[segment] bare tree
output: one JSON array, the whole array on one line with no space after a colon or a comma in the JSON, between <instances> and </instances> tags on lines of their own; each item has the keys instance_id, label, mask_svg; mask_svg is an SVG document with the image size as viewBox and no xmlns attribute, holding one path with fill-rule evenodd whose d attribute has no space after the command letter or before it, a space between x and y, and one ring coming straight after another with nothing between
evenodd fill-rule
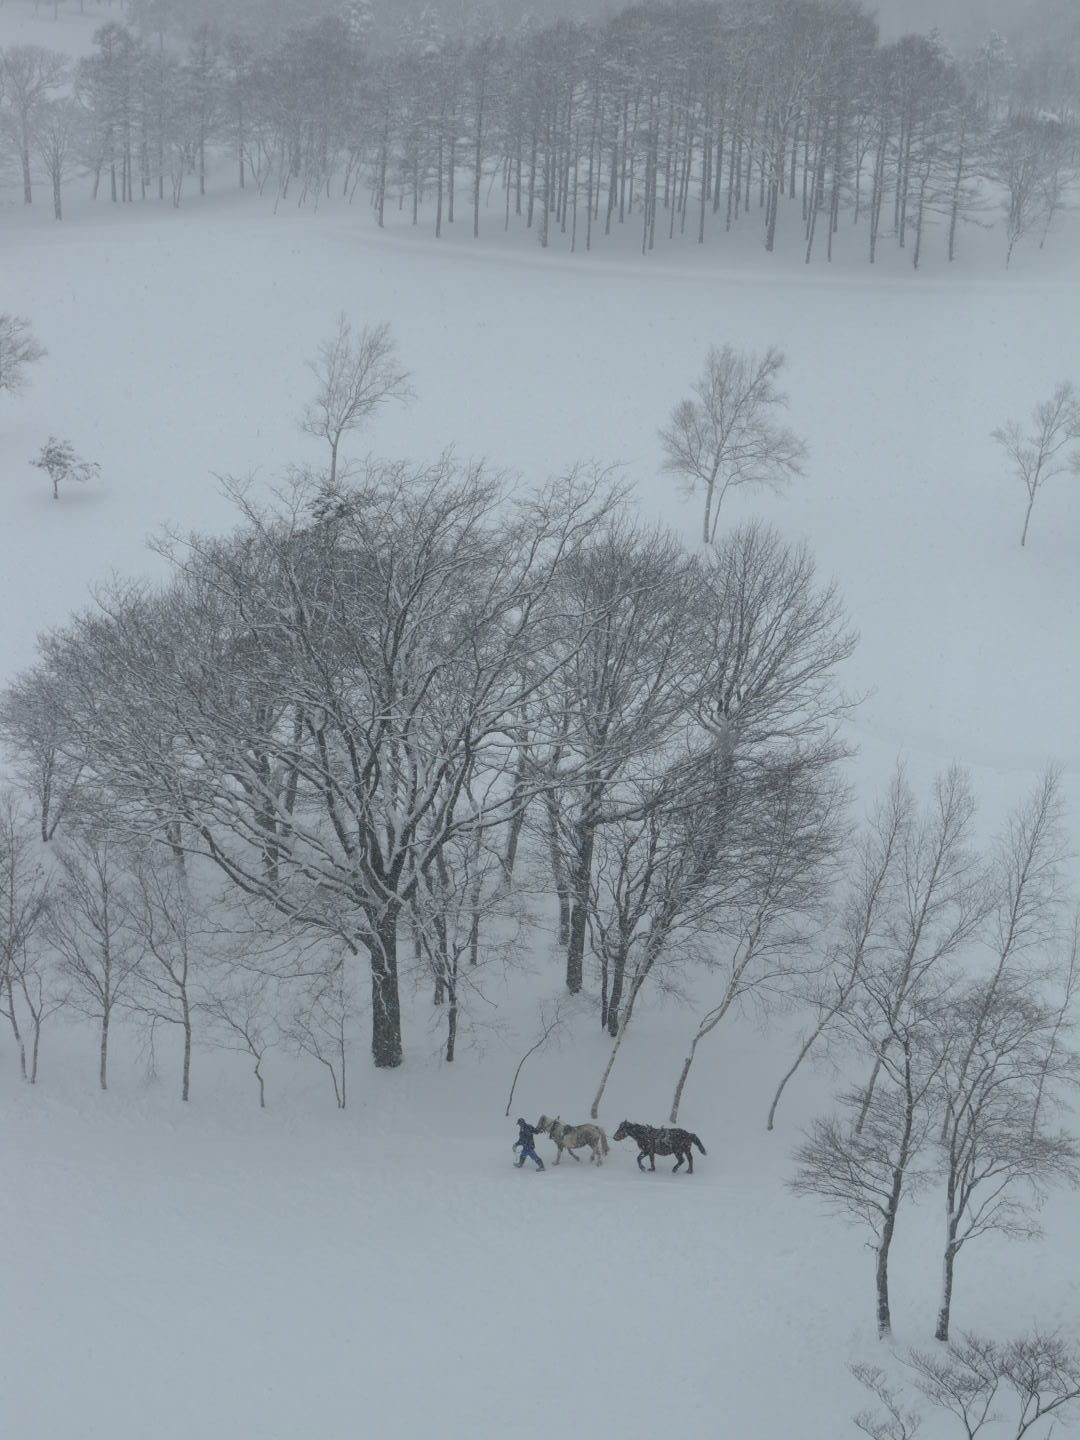
<instances>
[{"instance_id":1,"label":"bare tree","mask_svg":"<svg viewBox=\"0 0 1080 1440\"><path fill-rule=\"evenodd\" d=\"M892 1044L882 1063L888 1079L877 1087L868 1108L857 1092L842 1097L843 1114L814 1122L808 1140L796 1151L797 1169L790 1183L794 1193L817 1196L833 1211L869 1228L875 1260L876 1321L879 1339L892 1335L889 1290L889 1260L901 1201L926 1183L927 1170L918 1160L933 1127L932 1091L938 1063L926 1039L927 1017L909 1003L890 1020Z\"/></svg>"},{"instance_id":2,"label":"bare tree","mask_svg":"<svg viewBox=\"0 0 1080 1440\"><path fill-rule=\"evenodd\" d=\"M566 893L568 912L566 983L569 993L581 991L595 852L602 823L623 813L618 794L620 782L647 767L679 725L700 669L695 618L696 576L682 548L668 531L644 528L615 511L564 570L561 585L566 621L553 643L553 654L568 657L569 663L559 666L547 696L549 745L528 745L529 768L547 778L545 798L549 843L557 889Z\"/></svg>"},{"instance_id":3,"label":"bare tree","mask_svg":"<svg viewBox=\"0 0 1080 1440\"><path fill-rule=\"evenodd\" d=\"M949 1340L947 1351L930 1354L917 1350L910 1351L905 1362L916 1377L916 1388L937 1407L954 1415L961 1425L968 1440L973 1440L984 1427L999 1418L993 1407L1004 1378L1000 1364L1001 1349L994 1341L966 1332L957 1341Z\"/></svg>"},{"instance_id":4,"label":"bare tree","mask_svg":"<svg viewBox=\"0 0 1080 1440\"><path fill-rule=\"evenodd\" d=\"M356 997L347 979L343 959L339 957L337 964L332 966L298 1002L282 1031L283 1038L294 1046L297 1054L304 1054L314 1059L326 1069L331 1079L337 1108L345 1110L347 1101L347 1065L351 1042L351 1023L357 1011Z\"/></svg>"},{"instance_id":5,"label":"bare tree","mask_svg":"<svg viewBox=\"0 0 1080 1440\"><path fill-rule=\"evenodd\" d=\"M108 833L90 831L69 837L58 852L59 878L48 920L48 938L61 957L62 966L71 984L71 1005L99 1024L99 1082L102 1090L107 1089L108 1048L111 1025L118 1009L129 999L141 955L131 923L126 875L119 846Z\"/></svg>"},{"instance_id":6,"label":"bare tree","mask_svg":"<svg viewBox=\"0 0 1080 1440\"><path fill-rule=\"evenodd\" d=\"M942 1058L939 1087L947 1118L939 1149L940 1165L945 1191L945 1238L942 1291L934 1336L940 1341L948 1340L956 1258L967 1241L991 1230L1016 1239L1040 1234L1034 1215L1049 1182L1077 1179L1080 1152L1069 1135L1031 1124L1034 1094L1041 1076L1048 1096L1069 1070L1069 1056L1059 1051L1054 1060L1047 1060L1054 1029L1054 1012L1036 1001L1022 978L995 976L989 981L963 987L938 1013L936 1028Z\"/></svg>"},{"instance_id":7,"label":"bare tree","mask_svg":"<svg viewBox=\"0 0 1080 1440\"><path fill-rule=\"evenodd\" d=\"M560 1002L556 998L549 1013L541 1007L539 1016L540 1026L540 1036L524 1054L516 1067L508 1098L505 1115L509 1116L518 1079L526 1061L535 1053L546 1045L551 1036L558 1032L564 1021L560 1008Z\"/></svg>"},{"instance_id":8,"label":"bare tree","mask_svg":"<svg viewBox=\"0 0 1080 1440\"><path fill-rule=\"evenodd\" d=\"M605 828L597 880L596 923L602 949L608 953L619 988L613 988L608 1010L609 1028L614 1024L614 1039L589 1113L596 1120L606 1086L634 1015L637 999L650 976L668 983L673 966L704 959L699 931L717 928L718 915L749 889L749 877L726 861L750 830L750 806L733 804L733 785L722 765L698 754L645 784L636 812Z\"/></svg>"},{"instance_id":9,"label":"bare tree","mask_svg":"<svg viewBox=\"0 0 1080 1440\"><path fill-rule=\"evenodd\" d=\"M1015 1440L1020 1440L1040 1420L1080 1401L1080 1348L1059 1336L1037 1331L1010 1342L1002 1352L1001 1369L1016 1397L1019 1407Z\"/></svg>"},{"instance_id":10,"label":"bare tree","mask_svg":"<svg viewBox=\"0 0 1080 1440\"><path fill-rule=\"evenodd\" d=\"M992 138L990 174L1003 188L1007 238L1006 269L1010 263L1015 244L1041 219L1044 240L1070 178L1067 157L1075 153L1075 141L1061 122L1051 117L1018 114L1010 117Z\"/></svg>"},{"instance_id":11,"label":"bare tree","mask_svg":"<svg viewBox=\"0 0 1080 1440\"><path fill-rule=\"evenodd\" d=\"M47 352L31 333L28 320L14 315L0 313L0 391L6 390L14 394L23 390L28 382L24 373L27 366L43 358Z\"/></svg>"},{"instance_id":12,"label":"bare tree","mask_svg":"<svg viewBox=\"0 0 1080 1440\"><path fill-rule=\"evenodd\" d=\"M703 373L693 387L694 398L679 402L660 436L665 452L664 469L681 477L689 495L700 485L705 489L705 505L702 535L704 544L715 538L721 504L728 490L743 485L755 485L777 490L801 473L807 447L790 430L777 424L774 415L786 405L786 397L775 384L785 362L783 354L771 346L763 356L741 354L728 345L721 350L710 348Z\"/></svg>"},{"instance_id":13,"label":"bare tree","mask_svg":"<svg viewBox=\"0 0 1080 1440\"><path fill-rule=\"evenodd\" d=\"M608 1011L619 1028L600 1090L601 1094L641 987L675 934L688 937L695 931L724 936L731 964L724 999L704 1020L707 1032L740 997L786 988L799 964L790 923L768 928L754 920L764 902L774 921L800 891L800 882L837 842L831 770L845 749L837 734L839 718L851 703L839 688L835 671L855 646L834 587L817 587L813 562L804 550L789 548L767 527L752 525L740 528L701 560L695 622L700 670L687 694L685 734L666 762L660 755L648 768L636 808L626 806L625 823L606 848L604 906L612 920L600 951L612 948L613 975L624 962L629 986L623 1013L614 982Z\"/></svg>"},{"instance_id":14,"label":"bare tree","mask_svg":"<svg viewBox=\"0 0 1080 1440\"><path fill-rule=\"evenodd\" d=\"M790 1003L794 994L805 988L808 972L820 971L814 943L822 920L822 898L831 888L834 867L842 847L845 793L840 786L823 784L819 775L802 776L796 768L770 788L770 804L763 805L755 839L761 851L755 883L744 900L736 903L721 926L731 947L730 957L721 964L722 986L719 999L700 1019L676 1083L668 1122L676 1124L683 1092L699 1043L719 1025L731 1009L753 1001L765 1013L774 1004Z\"/></svg>"},{"instance_id":15,"label":"bare tree","mask_svg":"<svg viewBox=\"0 0 1080 1440\"><path fill-rule=\"evenodd\" d=\"M772 1131L779 1102L788 1083L814 1048L845 1015L860 982L865 964L872 958L883 937L884 922L894 899L892 890L902 842L910 824L911 794L898 770L886 801L879 806L855 844L851 876L839 915L839 938L829 947L824 966L815 976L815 984L810 997L815 1016L791 1065L778 1084L768 1115L766 1128Z\"/></svg>"},{"instance_id":16,"label":"bare tree","mask_svg":"<svg viewBox=\"0 0 1080 1440\"><path fill-rule=\"evenodd\" d=\"M0 87L0 117L6 119L18 149L22 170L24 204L32 203L30 153L41 108L51 93L64 83L68 64L65 56L36 45L10 46L0 53L0 69L2 76Z\"/></svg>"},{"instance_id":17,"label":"bare tree","mask_svg":"<svg viewBox=\"0 0 1080 1440\"><path fill-rule=\"evenodd\" d=\"M51 184L55 220L62 221L62 192L64 181L80 170L82 163L78 145L80 113L76 101L65 99L49 103L44 107L37 124L34 139L35 151Z\"/></svg>"},{"instance_id":18,"label":"bare tree","mask_svg":"<svg viewBox=\"0 0 1080 1440\"><path fill-rule=\"evenodd\" d=\"M887 1269L901 1200L925 1183L929 1170L920 1158L932 1129L938 1122L939 1076L944 1060L935 1022L956 981L945 961L971 930L974 907L970 895L971 861L964 842L971 809L966 783L955 769L938 779L932 815L903 838L903 864L890 921L895 930L883 958L864 965L858 998L844 1018L861 1045L875 1054L874 1071L866 1091L843 1096L841 1115L814 1122L810 1140L799 1149L793 1190L822 1197L831 1208L866 1224L874 1238L878 1337L892 1333Z\"/></svg>"},{"instance_id":19,"label":"bare tree","mask_svg":"<svg viewBox=\"0 0 1080 1440\"><path fill-rule=\"evenodd\" d=\"M1074 914L1070 943L1066 956L1055 977L1060 986L1059 998L1053 1009L1053 1021L1044 1057L1036 1082L1030 1129L1030 1135L1035 1136L1039 1124L1047 1079L1057 1067L1062 1044L1072 1024L1071 1013L1077 991L1080 987L1080 910Z\"/></svg>"},{"instance_id":20,"label":"bare tree","mask_svg":"<svg viewBox=\"0 0 1080 1440\"><path fill-rule=\"evenodd\" d=\"M26 1010L30 1017L31 1049L27 1078L33 1086L38 1078L42 1031L45 1021L69 1004L71 991L60 975L50 952L40 945L32 945L20 953L16 968L17 983Z\"/></svg>"},{"instance_id":21,"label":"bare tree","mask_svg":"<svg viewBox=\"0 0 1080 1440\"><path fill-rule=\"evenodd\" d=\"M52 689L56 677L42 668L18 676L0 695L0 736L11 759L14 783L33 799L38 813L41 840L47 843L52 839L61 820L73 805L84 767L68 727L63 720L60 702Z\"/></svg>"},{"instance_id":22,"label":"bare tree","mask_svg":"<svg viewBox=\"0 0 1080 1440\"><path fill-rule=\"evenodd\" d=\"M249 1055L254 1061L254 1074L258 1085L260 1108L265 1108L265 1078L261 1069L267 1052L278 1042L277 1026L272 1014L270 994L271 982L269 977L244 971L237 967L228 975L217 975L208 990L198 1002L198 1009L208 1022L208 1038L219 1048Z\"/></svg>"},{"instance_id":23,"label":"bare tree","mask_svg":"<svg viewBox=\"0 0 1080 1440\"><path fill-rule=\"evenodd\" d=\"M335 338L320 345L318 358L308 364L318 383L317 394L304 412L301 423L307 433L325 440L330 450L329 489L334 490L338 483L339 449L344 436L364 423L379 406L390 400L406 402L412 397L408 373L400 367L388 324L364 326L356 336L346 315L341 313Z\"/></svg>"},{"instance_id":24,"label":"bare tree","mask_svg":"<svg viewBox=\"0 0 1080 1440\"><path fill-rule=\"evenodd\" d=\"M182 1037L181 1100L189 1101L194 1016L198 975L215 929L196 902L186 872L172 852L151 845L134 857L131 868L130 913L132 928L143 951L143 959L125 1005L154 1028L159 1024L178 1027Z\"/></svg>"},{"instance_id":25,"label":"bare tree","mask_svg":"<svg viewBox=\"0 0 1080 1440\"><path fill-rule=\"evenodd\" d=\"M413 475L403 467L373 467L365 484L320 508L326 494L300 489L285 514L263 514L241 499L249 529L228 543L191 536L178 556L175 587L157 598L133 588L107 599L107 609L47 643L53 665L63 672L66 714L92 737L95 767L137 824L183 821L186 836L217 863L241 891L302 929L322 931L371 961L372 1051L378 1066L401 1063L397 926L438 846L477 823L465 789L478 774L510 773L514 757L506 735L526 707L534 734L545 725L539 696L567 655L552 656L550 639L563 611L555 580L568 555L601 520L606 500L572 479L515 502L478 468L460 476L448 461ZM527 801L507 782L485 803L484 828L496 826ZM175 663L166 676L160 665L161 645L168 644Z\"/></svg>"},{"instance_id":26,"label":"bare tree","mask_svg":"<svg viewBox=\"0 0 1080 1440\"><path fill-rule=\"evenodd\" d=\"M907 1407L902 1396L897 1395L895 1387L890 1385L885 1372L881 1367L862 1363L850 1365L851 1373L875 1397L882 1409L876 1412L864 1408L853 1417L854 1426L872 1440L912 1440L921 1427L922 1418L918 1412Z\"/></svg>"},{"instance_id":27,"label":"bare tree","mask_svg":"<svg viewBox=\"0 0 1080 1440\"><path fill-rule=\"evenodd\" d=\"M875 1060L864 1094L864 1107L855 1128L859 1129L872 1101L877 1080L889 1048L895 1041L894 1025L909 1005L924 1007L948 986L947 964L977 932L987 913L987 896L983 870L970 843L975 804L967 776L955 766L935 778L933 799L924 816L913 815L902 836L902 850L893 908L886 919L886 942L863 973L859 1000L850 1012L850 1022L858 1036L875 1047ZM905 799L905 810L914 810Z\"/></svg>"},{"instance_id":28,"label":"bare tree","mask_svg":"<svg viewBox=\"0 0 1080 1440\"><path fill-rule=\"evenodd\" d=\"M1034 992L1047 954L1058 938L1062 900L1062 868L1069 851L1059 777L1055 769L1046 770L1031 795L1010 816L995 843L987 876L988 925L984 941L993 956L993 969L979 987L982 1009L971 1014L961 1054L956 1057L956 1072L961 1089L964 1083L964 1072L979 1046L983 1019L995 1013L998 985L1010 981Z\"/></svg>"},{"instance_id":29,"label":"bare tree","mask_svg":"<svg viewBox=\"0 0 1080 1440\"><path fill-rule=\"evenodd\" d=\"M49 901L49 884L44 868L33 853L27 827L12 792L4 790L0 795L0 1011L8 1020L18 1047L23 1078L33 1078L27 1071L25 1044L19 1026L15 1000L16 988L22 989L27 976L38 971L31 947L47 916ZM32 1065L35 1076L40 1018L31 1005L35 1034ZM43 990L40 996L42 1009L47 1004Z\"/></svg>"},{"instance_id":30,"label":"bare tree","mask_svg":"<svg viewBox=\"0 0 1080 1440\"><path fill-rule=\"evenodd\" d=\"M1002 449L1011 463L1014 475L1023 482L1028 497L1020 543L1025 546L1031 512L1036 496L1048 480L1067 470L1080 474L1080 449L1068 454L1069 448L1080 439L1080 401L1071 382L1062 382L1049 399L1034 406L1030 428L1026 432L1015 419L992 432L992 438Z\"/></svg>"},{"instance_id":31,"label":"bare tree","mask_svg":"<svg viewBox=\"0 0 1080 1440\"><path fill-rule=\"evenodd\" d=\"M522 916L516 899L505 886L502 862L483 823L485 796L471 792L467 796L475 811L475 826L458 831L447 843L436 848L416 888L412 906L419 952L434 982L434 1004L446 1019L445 1060L454 1062L461 1023L474 1011L470 1001L483 1002L482 981L484 973L499 961L507 965L520 945ZM500 937L481 945L482 926L491 920L499 924ZM497 787L503 778L497 774L492 781Z\"/></svg>"},{"instance_id":32,"label":"bare tree","mask_svg":"<svg viewBox=\"0 0 1080 1440\"><path fill-rule=\"evenodd\" d=\"M1008 1425L1014 1440L1022 1440L1040 1421L1058 1416L1080 1399L1080 1352L1075 1344L1039 1329L1004 1344L970 1332L933 1354L911 1349L903 1358L918 1391L937 1408L955 1417L966 1440L974 1440L990 1424L995 1434L1006 1433L1000 1427ZM921 1424L921 1416L906 1408L905 1397L888 1384L880 1367L852 1365L852 1373L881 1402L885 1413L865 1411L854 1419L857 1427L875 1440L910 1440ZM1010 1394L1015 1406L1007 1417L1000 1407ZM1056 1428L1054 1420L1042 1433L1048 1440Z\"/></svg>"}]
</instances>

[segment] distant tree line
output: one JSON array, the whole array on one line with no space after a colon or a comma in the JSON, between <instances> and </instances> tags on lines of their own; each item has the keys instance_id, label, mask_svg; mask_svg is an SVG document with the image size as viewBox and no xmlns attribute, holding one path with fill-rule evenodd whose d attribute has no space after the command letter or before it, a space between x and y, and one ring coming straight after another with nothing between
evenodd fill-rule
<instances>
[{"instance_id":1,"label":"distant tree line","mask_svg":"<svg viewBox=\"0 0 1080 1440\"><path fill-rule=\"evenodd\" d=\"M848 0L783 0L767 9L735 1L634 7L604 21L445 32L436 12L402 15L391 45L369 6L354 5L291 30L270 48L207 21L177 36L170 5L131 6L131 27L111 21L96 33L94 52L74 66L38 47L11 47L2 58L1 108L30 201L34 165L50 179L58 217L62 182L78 166L117 203L154 197L179 203L186 183L203 189L214 153L230 152L239 187L273 188L280 200L316 204L321 195L367 196L381 225L390 205L436 232L463 220L476 235L490 196L497 192L502 224L531 228L541 243L588 250L615 226L634 225L644 253L677 231L701 242L752 217L768 251L783 243L829 256L842 215L863 227L870 261L887 235L919 264L928 225L944 226L948 257L956 256L960 222L977 217L991 191L1004 197L1009 252L1023 233L1044 233L1063 208L1080 158L1078 58L1068 50L1013 58L996 35L977 54L954 60L932 34L881 44L874 20Z\"/></svg>"}]
</instances>

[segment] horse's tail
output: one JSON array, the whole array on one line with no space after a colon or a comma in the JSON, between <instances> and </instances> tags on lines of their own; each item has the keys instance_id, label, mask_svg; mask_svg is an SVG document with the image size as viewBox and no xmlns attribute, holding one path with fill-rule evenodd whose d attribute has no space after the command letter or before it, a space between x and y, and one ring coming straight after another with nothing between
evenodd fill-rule
<instances>
[{"instance_id":1,"label":"horse's tail","mask_svg":"<svg viewBox=\"0 0 1080 1440\"><path fill-rule=\"evenodd\" d=\"M690 1141L697 1145L697 1147L702 1154L707 1154L705 1148L697 1135L692 1132L688 1132Z\"/></svg>"},{"instance_id":2,"label":"horse's tail","mask_svg":"<svg viewBox=\"0 0 1080 1440\"><path fill-rule=\"evenodd\" d=\"M609 1142L605 1131L602 1127L598 1126L599 1135L602 1153L605 1157L609 1152Z\"/></svg>"}]
</instances>

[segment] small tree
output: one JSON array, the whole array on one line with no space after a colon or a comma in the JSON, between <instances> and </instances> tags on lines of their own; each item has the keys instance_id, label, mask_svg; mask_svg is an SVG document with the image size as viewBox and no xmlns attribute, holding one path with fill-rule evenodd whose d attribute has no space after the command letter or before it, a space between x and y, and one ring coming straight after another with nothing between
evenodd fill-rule
<instances>
[{"instance_id":1,"label":"small tree","mask_svg":"<svg viewBox=\"0 0 1080 1440\"><path fill-rule=\"evenodd\" d=\"M1031 428L1026 433L1014 419L992 433L992 437L1011 461L1014 473L1024 484L1028 497L1020 545L1025 545L1031 513L1037 494L1048 479L1068 469L1080 474L1080 451L1069 452L1069 447L1080 440L1080 403L1071 382L1061 382L1049 400L1036 405L1033 411Z\"/></svg>"},{"instance_id":2,"label":"small tree","mask_svg":"<svg viewBox=\"0 0 1080 1440\"><path fill-rule=\"evenodd\" d=\"M276 1044L279 1037L271 1006L272 979L264 975L246 973L238 967L226 978L219 978L212 993L200 1002L199 1009L209 1022L209 1040L220 1048L248 1055L254 1060L254 1074L258 1085L260 1108L265 1108L265 1079L261 1068L267 1052Z\"/></svg>"},{"instance_id":3,"label":"small tree","mask_svg":"<svg viewBox=\"0 0 1080 1440\"><path fill-rule=\"evenodd\" d=\"M27 366L43 358L47 352L31 333L28 320L15 315L0 313L0 391L6 390L14 394L22 391L28 383L24 372Z\"/></svg>"},{"instance_id":4,"label":"small tree","mask_svg":"<svg viewBox=\"0 0 1080 1440\"><path fill-rule=\"evenodd\" d=\"M284 1040L292 1045L297 1055L306 1054L325 1067L331 1078L337 1108L345 1110L347 1098L347 1061L350 1048L350 1027L357 1008L356 994L346 978L344 962L340 961L323 975L316 977L313 988L301 997L282 1033Z\"/></svg>"},{"instance_id":5,"label":"small tree","mask_svg":"<svg viewBox=\"0 0 1080 1440\"><path fill-rule=\"evenodd\" d=\"M339 444L347 432L357 428L384 402L393 399L405 402L412 396L407 372L400 368L388 324L383 323L373 327L364 326L355 337L348 318L342 313L339 317L336 337L320 346L318 358L308 364L318 383L318 392L305 411L300 424L307 433L325 440L330 448L331 459L328 483L331 490L337 485Z\"/></svg>"},{"instance_id":6,"label":"small tree","mask_svg":"<svg viewBox=\"0 0 1080 1440\"><path fill-rule=\"evenodd\" d=\"M750 484L777 490L801 472L807 448L790 430L775 423L775 413L788 401L775 382L785 362L783 354L771 346L764 355L742 354L727 346L709 351L703 373L693 388L694 398L679 402L660 436L665 451L664 470L681 476L689 495L701 484L706 492L702 539L709 544L715 536L720 505L729 488Z\"/></svg>"},{"instance_id":7,"label":"small tree","mask_svg":"<svg viewBox=\"0 0 1080 1440\"><path fill-rule=\"evenodd\" d=\"M47 472L53 484L53 499L59 498L59 484L73 481L83 483L95 477L101 469L97 463L83 460L74 451L71 442L50 437L31 464Z\"/></svg>"}]
</instances>

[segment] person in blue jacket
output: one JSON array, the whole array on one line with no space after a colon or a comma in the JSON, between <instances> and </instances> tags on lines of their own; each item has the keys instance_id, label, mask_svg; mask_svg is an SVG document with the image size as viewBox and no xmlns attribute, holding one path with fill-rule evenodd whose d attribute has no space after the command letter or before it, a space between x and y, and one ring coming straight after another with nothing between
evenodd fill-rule
<instances>
[{"instance_id":1,"label":"person in blue jacket","mask_svg":"<svg viewBox=\"0 0 1080 1440\"><path fill-rule=\"evenodd\" d=\"M522 1153L516 1163L518 1169L524 1165L526 1158L531 1158L536 1164L539 1170L543 1171L545 1167L543 1162L535 1151L534 1144L534 1138L537 1132L535 1127L529 1124L522 1118L518 1118L519 1136L512 1147L515 1151L520 1147Z\"/></svg>"}]
</instances>

